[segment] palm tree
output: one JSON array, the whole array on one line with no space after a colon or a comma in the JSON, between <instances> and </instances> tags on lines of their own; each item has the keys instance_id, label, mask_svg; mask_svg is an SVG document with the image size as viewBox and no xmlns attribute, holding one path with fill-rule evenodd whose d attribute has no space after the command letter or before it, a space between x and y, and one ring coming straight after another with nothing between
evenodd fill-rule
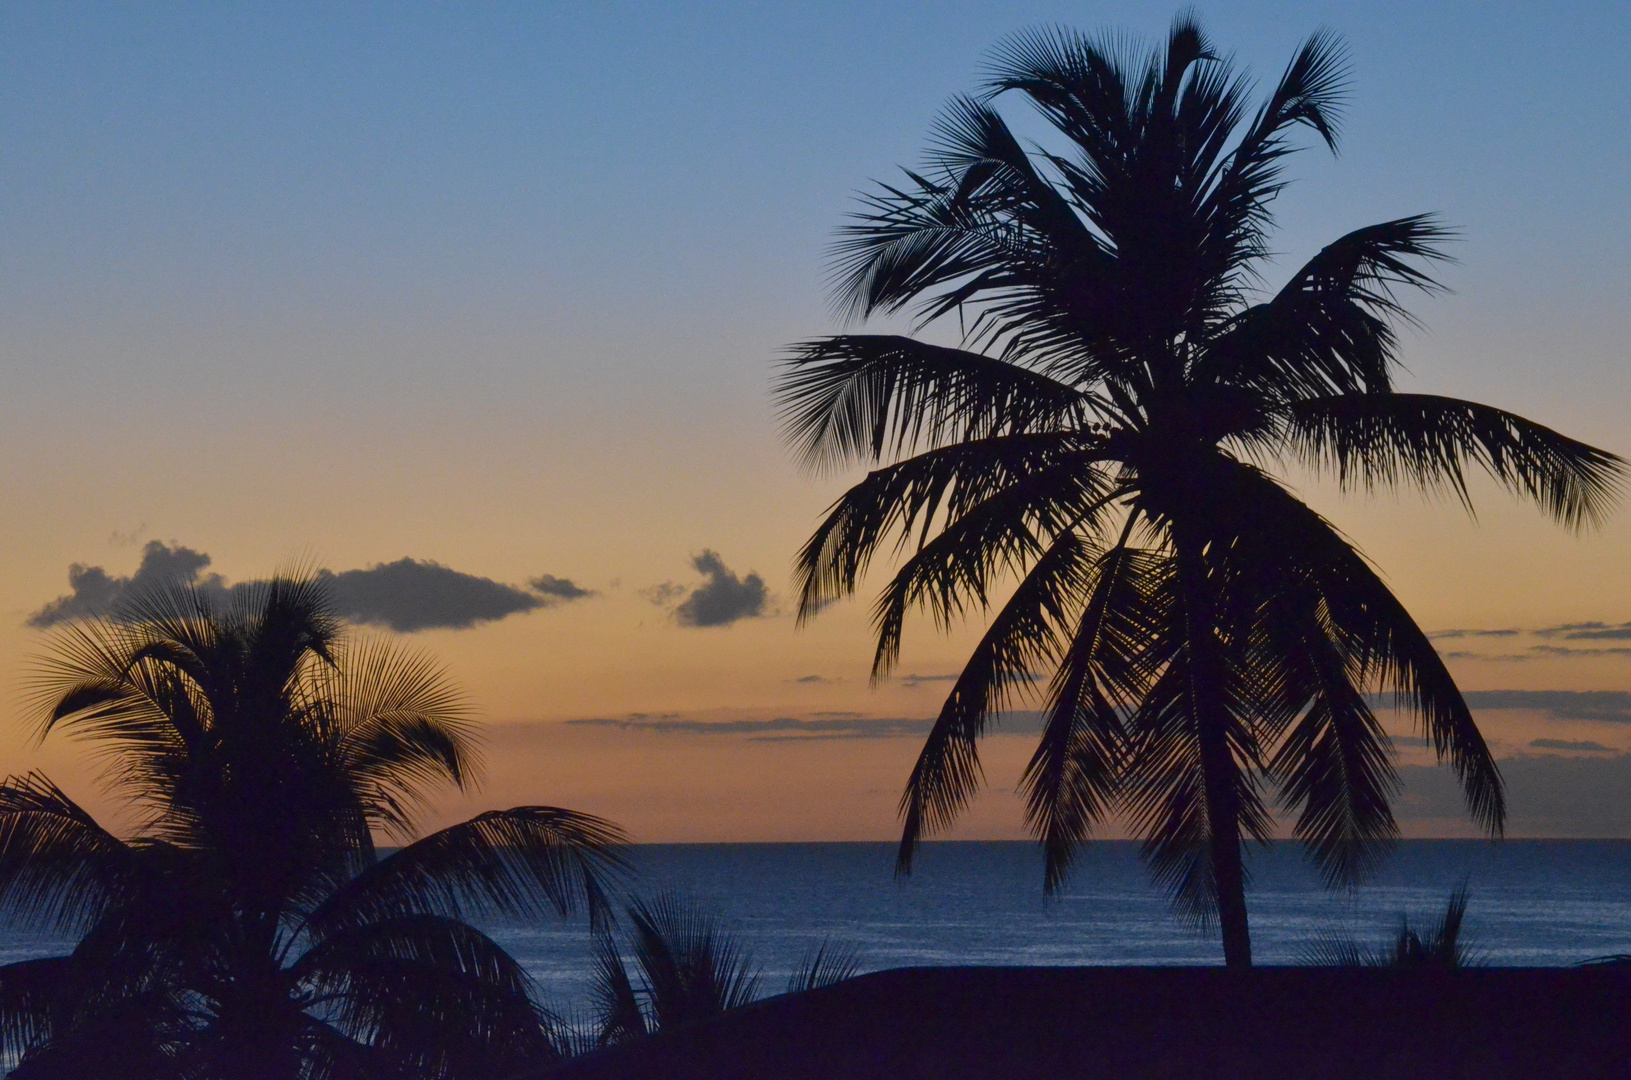
<instances>
[{"instance_id":1,"label":"palm tree","mask_svg":"<svg viewBox=\"0 0 1631 1080\"><path fill-rule=\"evenodd\" d=\"M935 131L927 169L872 192L837 246L837 300L857 317L914 309L925 324L958 319L960 348L902 336L845 334L796 345L776 388L790 441L809 468L875 467L839 499L798 556L801 621L854 589L882 544L895 543L904 560L876 603L875 679L897 660L906 611L922 607L942 626L989 605L1010 575L1018 579L950 691L905 788L899 868L908 870L919 838L950 823L979 785L977 742L996 714L1050 669L1041 740L1023 778L1029 825L1046 851L1045 887L1055 889L1093 826L1122 807L1145 839L1144 852L1184 915L1220 925L1227 964L1251 963L1242 843L1270 836L1275 790L1328 882L1356 881L1395 834L1391 748L1365 692L1390 689L1457 774L1473 818L1497 835L1505 814L1500 773L1441 657L1361 553L1286 485L1286 465L1333 473L1346 488L1413 484L1468 500L1467 469L1474 464L1569 527L1599 521L1621 474L1622 460L1510 413L1465 401L1395 390L1401 290L1437 288L1422 264L1440 257L1447 230L1426 215L1359 228L1322 249L1271 295L1261 295L1270 213L1298 127L1335 148L1345 65L1339 43L1323 32L1307 40L1257 109L1248 82L1216 54L1192 18L1178 18L1162 51L1140 58L1115 36L1096 41L1065 30L1025 33L998 49L984 97L954 100ZM1057 149L1022 145L994 104L1005 93L1021 94L1062 139Z\"/></svg>"},{"instance_id":2,"label":"palm tree","mask_svg":"<svg viewBox=\"0 0 1631 1080\"><path fill-rule=\"evenodd\" d=\"M654 1032L686 1027L753 1001L757 993L759 976L745 950L717 918L675 893L665 893L650 902L637 901L628 908L631 951L642 981L637 990L611 936L603 936L597 948L594 994L600 1015L598 1042L602 1045L628 1041Z\"/></svg>"},{"instance_id":3,"label":"palm tree","mask_svg":"<svg viewBox=\"0 0 1631 1080\"><path fill-rule=\"evenodd\" d=\"M656 1032L689 1026L753 1002L761 976L734 934L716 917L676 893L664 893L651 902L638 901L627 909L630 927L628 946L640 978L638 987L611 935L603 935L597 947L593 994L598 1013L596 1045L602 1046L630 1041ZM826 940L805 955L787 982L787 994L806 992L845 981L860 972L860 955L852 948Z\"/></svg>"},{"instance_id":4,"label":"palm tree","mask_svg":"<svg viewBox=\"0 0 1631 1080\"><path fill-rule=\"evenodd\" d=\"M414 840L415 815L436 785L470 786L475 760L467 712L438 669L424 658L341 636L315 580L278 577L217 610L196 590L149 595L113 619L72 626L58 637L41 670L42 734L61 728L99 744L109 783L137 821L130 839L110 833L47 778L33 774L0 783L0 913L79 941L72 954L0 968L0 1047L20 1077L371 1078L490 1076L552 1054L549 1017L529 996L529 979L513 958L465 919L478 914L607 913L607 876L619 873L621 832L601 819L545 806L495 811ZM404 844L392 854L375 849L376 834Z\"/></svg>"},{"instance_id":5,"label":"palm tree","mask_svg":"<svg viewBox=\"0 0 1631 1080\"><path fill-rule=\"evenodd\" d=\"M1373 951L1346 937L1326 937L1317 942L1307 955L1307 960L1314 965L1349 967L1374 966L1421 970L1455 970L1471 966L1475 963L1474 955L1461 937L1470 895L1468 887L1464 884L1451 894L1442 915L1422 933L1411 926L1408 916L1401 914L1398 930L1390 941Z\"/></svg>"}]
</instances>

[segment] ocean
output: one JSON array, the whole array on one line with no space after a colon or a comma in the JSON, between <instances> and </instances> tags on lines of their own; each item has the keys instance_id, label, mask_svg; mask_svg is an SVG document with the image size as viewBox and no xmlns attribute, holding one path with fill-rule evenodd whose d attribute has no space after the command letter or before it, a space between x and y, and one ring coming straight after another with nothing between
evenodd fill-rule
<instances>
[{"instance_id":1,"label":"ocean","mask_svg":"<svg viewBox=\"0 0 1631 1080\"><path fill-rule=\"evenodd\" d=\"M1199 933L1174 916L1163 891L1152 883L1133 843L1106 842L1089 845L1059 896L1043 897L1041 853L1024 841L927 843L913 875L898 881L893 875L894 846L888 843L653 845L636 848L636 896L679 891L721 918L763 973L760 993L780 993L804 956L825 941L854 948L864 970L921 965L1157 965L1222 963L1217 937ZM1284 844L1253 851L1249 903L1257 963L1298 963L1323 936L1345 936L1370 947L1386 943L1404 915L1418 928L1439 918L1452 891L1465 883L1471 895L1463 936L1478 962L1490 965L1567 965L1607 955L1631 954L1631 841L1403 841L1373 881L1353 891L1327 891L1296 847ZM590 972L587 934L583 927L496 925L489 932L531 970L552 1005L583 1009Z\"/></svg>"},{"instance_id":2,"label":"ocean","mask_svg":"<svg viewBox=\"0 0 1631 1080\"><path fill-rule=\"evenodd\" d=\"M1028 842L927 843L914 874L898 881L893 874L894 846L882 843L640 845L633 850L633 896L680 892L722 920L762 972L760 994L780 993L803 956L826 941L855 950L863 971L913 965L1154 965L1222 963L1219 943L1178 920L1129 843L1105 842L1088 846L1060 895L1043 897L1040 852ZM1631 841L1502 840L1401 842L1376 879L1354 891L1324 889L1298 849L1288 844L1253 851L1249 896L1255 959L1264 964L1298 963L1321 938L1338 934L1370 946L1383 945L1405 915L1419 928L1439 917L1451 892L1465 883L1471 898L1463 937L1481 963L1492 965L1565 965L1631 951ZM547 1004L565 1014L587 1014L592 941L585 923L489 921L484 928L531 971ZM10 932L0 939L0 963L64 951L62 942Z\"/></svg>"}]
</instances>

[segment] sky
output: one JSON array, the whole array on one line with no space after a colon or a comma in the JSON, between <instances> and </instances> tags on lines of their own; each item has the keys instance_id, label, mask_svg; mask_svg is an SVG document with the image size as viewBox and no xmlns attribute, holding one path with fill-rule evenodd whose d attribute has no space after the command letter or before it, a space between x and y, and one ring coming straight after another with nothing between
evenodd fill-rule
<instances>
[{"instance_id":1,"label":"sky","mask_svg":"<svg viewBox=\"0 0 1631 1080\"><path fill-rule=\"evenodd\" d=\"M869 590L800 629L792 618L792 555L849 478L800 472L779 436L768 391L776 359L790 342L846 328L826 302L825 251L860 189L916 162L939 109L980 82L982 58L1009 33L1050 24L1160 38L1175 9L1154 3L865 3L238 4L11 4L0 10L0 771L43 768L102 811L82 746L31 740L29 673L57 628L147 580L180 576L223 591L290 565L324 570L358 632L391 635L442 660L481 716L490 752L486 786L431 815L449 820L486 806L544 803L603 813L644 841L886 839L896 835L894 807L924 729L977 629L910 625L898 679L870 686ZM1622 3L1229 3L1197 9L1218 45L1267 81L1316 28L1335 29L1351 48L1352 84L1341 154L1301 153L1279 202L1273 279L1349 228L1430 210L1460 230L1443 295L1414 304L1423 327L1404 331L1405 386L1497 404L1628 456L1631 211L1623 195L1631 164L1631 10ZM1631 835L1631 504L1594 532L1576 536L1484 487L1476 516L1413 495L1346 496L1314 478L1292 477L1300 491L1362 545L1448 657L1511 781L1513 835ZM990 789L953 836L1022 836L1013 786L1031 746L1020 715L985 750ZM1407 742L1400 815L1411 835L1470 835L1444 773Z\"/></svg>"}]
</instances>

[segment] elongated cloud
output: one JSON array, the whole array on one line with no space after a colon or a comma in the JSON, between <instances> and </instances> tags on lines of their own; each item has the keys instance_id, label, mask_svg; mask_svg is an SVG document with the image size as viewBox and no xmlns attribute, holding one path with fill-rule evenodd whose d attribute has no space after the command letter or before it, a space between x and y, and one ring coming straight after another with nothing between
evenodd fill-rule
<instances>
[{"instance_id":1,"label":"elongated cloud","mask_svg":"<svg viewBox=\"0 0 1631 1080\"><path fill-rule=\"evenodd\" d=\"M622 716L574 719L564 722L572 726L605 728L634 733L740 737L753 741L776 741L923 737L933 726L934 718L872 717L857 713L827 711L796 717L710 719L676 712L657 714L635 713ZM1041 713L1029 710L1015 710L1002 715L1002 723L993 727L992 734L1035 734L1041 727Z\"/></svg>"},{"instance_id":2,"label":"elongated cloud","mask_svg":"<svg viewBox=\"0 0 1631 1080\"><path fill-rule=\"evenodd\" d=\"M432 629L462 629L505 618L509 615L551 607L593 594L567 579L545 574L533 579L523 588L455 570L431 561L406 558L361 569L316 572L327 586L335 614L356 623L383 626L400 633ZM112 576L103 567L74 564L69 570L69 591L28 616L29 626L45 628L76 619L116 614L128 599L149 590L174 585L191 585L225 603L255 585L254 581L229 584L219 573L205 573L212 560L206 553L153 540L144 547L141 563L131 576Z\"/></svg>"}]
</instances>

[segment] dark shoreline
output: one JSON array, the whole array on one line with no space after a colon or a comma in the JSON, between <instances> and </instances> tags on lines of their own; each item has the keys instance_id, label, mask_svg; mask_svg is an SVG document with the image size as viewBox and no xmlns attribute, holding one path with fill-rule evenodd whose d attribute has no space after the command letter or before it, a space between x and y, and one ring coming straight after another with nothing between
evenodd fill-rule
<instances>
[{"instance_id":1,"label":"dark shoreline","mask_svg":"<svg viewBox=\"0 0 1631 1080\"><path fill-rule=\"evenodd\" d=\"M1267 967L1239 973L1217 968L907 968L871 973L819 991L765 1000L692 1029L597 1053L526 1075L525 1080L874 1080L1045 1080L1056 1077L1100 1077L1134 1080L1326 1080L1587 1078L1631 1076L1631 965L1609 964L1574 968L1473 968L1456 971Z\"/></svg>"}]
</instances>

